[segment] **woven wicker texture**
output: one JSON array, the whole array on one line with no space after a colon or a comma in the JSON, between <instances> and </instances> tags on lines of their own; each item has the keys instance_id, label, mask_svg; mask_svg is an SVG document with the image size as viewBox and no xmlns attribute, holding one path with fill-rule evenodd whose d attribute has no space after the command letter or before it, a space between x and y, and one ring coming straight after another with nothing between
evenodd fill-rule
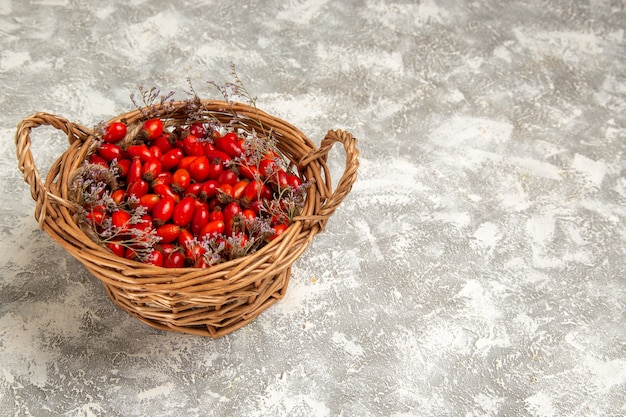
<instances>
[{"instance_id":1,"label":"woven wicker texture","mask_svg":"<svg viewBox=\"0 0 626 417\"><path fill-rule=\"evenodd\" d=\"M340 130L329 131L318 148L300 131L289 123L246 105L235 103L231 107L249 127L271 129L278 142L278 147L292 162L304 178L314 180L302 212L283 234L253 254L204 269L190 268L161 268L118 257L89 239L76 223L76 205L69 200L69 183L73 173L96 148L96 140L91 130L60 117L45 113L36 113L18 123L15 139L18 165L36 203L35 216L41 228L60 244L102 282L112 300L131 315L155 328L212 337L220 337L235 331L256 318L259 314L284 296L289 282L292 265L309 245L316 234L323 230L329 218L351 190L356 178L359 163L355 137ZM67 134L69 148L53 163L44 182L33 160L31 149L31 130L41 126L51 126ZM329 151L337 143L342 144L346 154L345 169L334 189L327 163ZM203 101L202 107L226 123L232 118L224 101ZM176 102L161 118L173 124L181 124L185 119L185 102ZM109 121L124 121L130 124L144 119L141 109L120 115Z\"/></svg>"}]
</instances>

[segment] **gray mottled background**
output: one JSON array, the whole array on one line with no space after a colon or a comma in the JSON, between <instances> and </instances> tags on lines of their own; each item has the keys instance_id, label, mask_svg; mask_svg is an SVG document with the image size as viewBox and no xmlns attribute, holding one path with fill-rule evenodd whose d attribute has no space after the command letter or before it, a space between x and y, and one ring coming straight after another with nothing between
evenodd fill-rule
<instances>
[{"instance_id":1,"label":"gray mottled background","mask_svg":"<svg viewBox=\"0 0 626 417\"><path fill-rule=\"evenodd\" d=\"M376 1L174 1L0 0L0 210L0 415L7 416L520 416L616 416L626 414L626 256L626 4L623 0L555 1ZM318 144L328 129L343 128L359 138L361 169L353 191L294 267L287 297L240 331L218 340L157 331L138 322L112 304L98 280L38 228L33 216L34 204L17 168L13 137L18 121L37 111L48 111L89 127L133 108L129 98L138 82L183 93L189 76L201 94L217 98L204 81L228 81L231 61L263 109L297 125ZM33 152L43 173L67 147L64 136L44 127L33 132ZM333 150L330 162L338 177L344 162L342 152Z\"/></svg>"}]
</instances>

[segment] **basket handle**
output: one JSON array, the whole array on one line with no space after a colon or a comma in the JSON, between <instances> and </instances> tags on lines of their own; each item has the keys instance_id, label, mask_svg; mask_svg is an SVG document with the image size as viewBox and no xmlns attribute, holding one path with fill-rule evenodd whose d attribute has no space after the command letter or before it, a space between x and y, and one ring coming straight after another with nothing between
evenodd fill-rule
<instances>
[{"instance_id":1,"label":"basket handle","mask_svg":"<svg viewBox=\"0 0 626 417\"><path fill-rule=\"evenodd\" d=\"M312 216L302 216L309 220L318 220L323 230L328 219L349 193L357 177L357 171L359 164L358 156L359 152L356 146L357 140L353 135L347 132L338 129L329 131L321 143L319 149L306 156L300 161L299 166L305 166L314 160L319 159L326 161L328 157L329 152L335 144L339 142L343 145L346 156L345 168L343 173L336 186L335 190L331 192L332 185L329 172L325 171L326 179L325 178L326 189L323 193L327 198L319 210L319 214Z\"/></svg>"},{"instance_id":2,"label":"basket handle","mask_svg":"<svg viewBox=\"0 0 626 417\"><path fill-rule=\"evenodd\" d=\"M35 212L35 218L39 221L40 227L43 223L45 215L45 207L49 197L63 202L48 191L42 181L31 151L31 139L30 134L32 129L42 126L51 126L66 133L69 141L70 145L78 140L82 142L91 134L91 130L79 125L73 123L64 118L43 112L38 112L24 119L18 123L15 138L16 152L19 170L23 173L25 182L30 185L31 195L33 199L37 204Z\"/></svg>"}]
</instances>

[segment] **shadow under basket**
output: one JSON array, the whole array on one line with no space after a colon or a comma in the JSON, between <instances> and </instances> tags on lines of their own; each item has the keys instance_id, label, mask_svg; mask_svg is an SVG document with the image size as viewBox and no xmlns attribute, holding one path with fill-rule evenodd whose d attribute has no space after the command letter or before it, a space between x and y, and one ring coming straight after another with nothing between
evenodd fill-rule
<instances>
[{"instance_id":1,"label":"shadow under basket","mask_svg":"<svg viewBox=\"0 0 626 417\"><path fill-rule=\"evenodd\" d=\"M155 328L217 338L233 332L256 318L259 314L284 296L290 279L291 267L319 232L323 230L329 218L350 191L356 179L358 160L356 140L351 134L340 130L330 130L317 148L297 127L245 104L219 101L202 101L202 108L224 123L234 122L231 110L238 115L236 123L245 123L246 128L271 130L281 151L297 169L301 177L312 182L302 212L281 235L252 254L206 268L162 268L119 257L91 240L77 224L77 206L69 199L71 175L87 160L98 144L92 130L49 113L36 113L18 123L15 139L18 165L36 203L35 216L41 228L78 260L102 283L113 302L134 317ZM52 165L43 183L31 151L31 130L41 126L50 126L66 133L70 146ZM346 153L345 169L334 190L327 164L329 151L338 142L342 144ZM172 125L185 123L185 102L180 101L158 116ZM141 108L118 116L106 122L123 121L130 124L146 119Z\"/></svg>"}]
</instances>

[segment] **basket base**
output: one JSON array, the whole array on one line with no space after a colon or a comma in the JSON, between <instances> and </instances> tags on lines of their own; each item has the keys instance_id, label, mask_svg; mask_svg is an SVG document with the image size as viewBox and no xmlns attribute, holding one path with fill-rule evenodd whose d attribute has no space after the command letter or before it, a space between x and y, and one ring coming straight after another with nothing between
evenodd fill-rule
<instances>
[{"instance_id":1,"label":"basket base","mask_svg":"<svg viewBox=\"0 0 626 417\"><path fill-rule=\"evenodd\" d=\"M159 330L180 332L195 335L219 338L236 331L257 318L259 314L284 297L292 271L288 268L263 283L256 283L243 290L250 296L243 297L240 290L230 298L226 295L222 295L218 298L227 300L221 303L199 302L190 302L187 296L184 302L177 301L181 296L177 294L162 294L157 303L153 293L148 297L140 291L130 291L104 283L105 290L113 302L129 314L144 323Z\"/></svg>"}]
</instances>

